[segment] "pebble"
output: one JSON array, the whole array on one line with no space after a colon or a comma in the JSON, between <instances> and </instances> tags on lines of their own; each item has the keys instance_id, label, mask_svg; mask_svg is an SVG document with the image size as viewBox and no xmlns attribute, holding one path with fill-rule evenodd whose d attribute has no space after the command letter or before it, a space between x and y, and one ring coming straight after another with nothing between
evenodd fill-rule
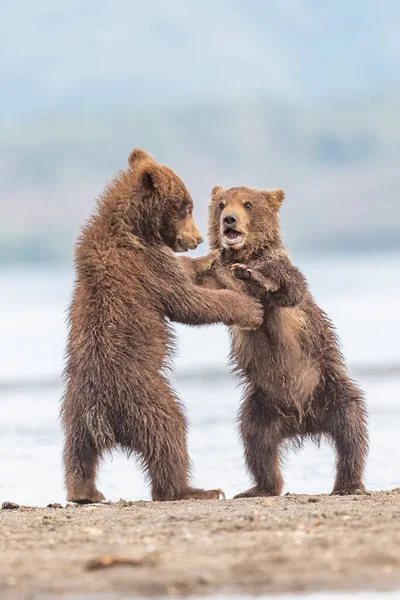
<instances>
[{"instance_id":1,"label":"pebble","mask_svg":"<svg viewBox=\"0 0 400 600\"><path fill-rule=\"evenodd\" d=\"M15 510L20 508L20 506L18 504L11 502L6 501L2 503L2 509L5 510Z\"/></svg>"}]
</instances>

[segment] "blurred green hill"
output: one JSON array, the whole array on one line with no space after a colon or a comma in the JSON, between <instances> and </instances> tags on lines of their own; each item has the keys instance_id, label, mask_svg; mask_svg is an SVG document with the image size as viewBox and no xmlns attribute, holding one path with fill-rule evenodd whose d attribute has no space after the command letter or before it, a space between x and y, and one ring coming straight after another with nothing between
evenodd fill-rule
<instances>
[{"instance_id":1,"label":"blurred green hill","mask_svg":"<svg viewBox=\"0 0 400 600\"><path fill-rule=\"evenodd\" d=\"M95 198L116 170L124 167L130 148L143 146L158 159L176 169L188 185L196 204L197 218L204 230L208 195L212 186L245 184L256 187L283 187L288 194L282 214L286 239L293 248L308 251L316 249L343 251L354 249L380 249L400 246L400 207L398 195L400 152L399 96L394 94L367 102L345 102L319 110L295 107L266 101L228 101L176 110L128 109L96 116L80 113L43 117L33 123L6 129L0 143L0 176L2 183L2 217L0 225L1 261L68 259L79 225L91 211Z\"/></svg>"},{"instance_id":2,"label":"blurred green hill","mask_svg":"<svg viewBox=\"0 0 400 600\"><path fill-rule=\"evenodd\" d=\"M124 167L130 149L139 145L176 170L186 182L195 200L197 219L204 231L208 193L215 184L284 188L288 196L282 211L285 238L291 248L307 251L374 251L400 247L399 161L400 157L400 44L400 4L395 1L355 0L330 3L317 0L254 0L250 3L226 0L196 2L152 0L122 0L114 5L104 0L72 0L68 3L22 0L2 6L2 33L0 41L0 76L3 92L0 96L0 263L69 260L79 226L92 210L96 196L117 169Z\"/></svg>"}]
</instances>

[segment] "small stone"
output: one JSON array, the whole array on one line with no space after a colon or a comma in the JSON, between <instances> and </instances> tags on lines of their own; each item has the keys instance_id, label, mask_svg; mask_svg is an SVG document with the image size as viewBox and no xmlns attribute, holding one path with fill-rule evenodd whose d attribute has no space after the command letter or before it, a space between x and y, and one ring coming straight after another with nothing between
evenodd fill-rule
<instances>
[{"instance_id":1,"label":"small stone","mask_svg":"<svg viewBox=\"0 0 400 600\"><path fill-rule=\"evenodd\" d=\"M47 508L56 508L54 509L62 508L62 505L58 503L51 503L47 505Z\"/></svg>"},{"instance_id":2,"label":"small stone","mask_svg":"<svg viewBox=\"0 0 400 600\"><path fill-rule=\"evenodd\" d=\"M2 503L2 509L5 510L15 510L20 508L20 506L16 503L6 501Z\"/></svg>"}]
</instances>

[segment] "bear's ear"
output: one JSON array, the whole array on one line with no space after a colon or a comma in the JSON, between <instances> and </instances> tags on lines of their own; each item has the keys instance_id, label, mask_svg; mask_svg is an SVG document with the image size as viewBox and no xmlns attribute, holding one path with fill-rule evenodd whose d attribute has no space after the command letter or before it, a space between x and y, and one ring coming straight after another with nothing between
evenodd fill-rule
<instances>
[{"instance_id":1,"label":"bear's ear","mask_svg":"<svg viewBox=\"0 0 400 600\"><path fill-rule=\"evenodd\" d=\"M220 186L216 186L212 189L211 194L211 200L210 198L211 203L215 200L218 195L219 195L226 190Z\"/></svg>"},{"instance_id":2,"label":"bear's ear","mask_svg":"<svg viewBox=\"0 0 400 600\"><path fill-rule=\"evenodd\" d=\"M271 191L272 196L274 197L279 204L280 205L283 201L285 197L285 192L281 189L276 189Z\"/></svg>"},{"instance_id":3,"label":"bear's ear","mask_svg":"<svg viewBox=\"0 0 400 600\"><path fill-rule=\"evenodd\" d=\"M267 190L265 193L267 199L270 204L278 211L285 197L285 192L281 189L275 189L273 190Z\"/></svg>"},{"instance_id":4,"label":"bear's ear","mask_svg":"<svg viewBox=\"0 0 400 600\"><path fill-rule=\"evenodd\" d=\"M141 162L139 169L139 180L141 184L146 190L154 192L154 191L158 192L161 196L169 194L169 179L165 171L165 167L161 166L151 159Z\"/></svg>"},{"instance_id":5,"label":"bear's ear","mask_svg":"<svg viewBox=\"0 0 400 600\"><path fill-rule=\"evenodd\" d=\"M144 160L152 158L150 156L150 155L143 150L138 148L137 148L133 150L132 150L128 158L128 162L131 167Z\"/></svg>"}]
</instances>

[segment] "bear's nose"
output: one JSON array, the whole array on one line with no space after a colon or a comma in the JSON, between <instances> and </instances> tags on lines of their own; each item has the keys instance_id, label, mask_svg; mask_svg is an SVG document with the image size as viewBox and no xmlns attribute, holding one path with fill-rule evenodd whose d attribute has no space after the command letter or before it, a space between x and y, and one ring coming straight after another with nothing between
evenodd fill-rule
<instances>
[{"instance_id":1,"label":"bear's nose","mask_svg":"<svg viewBox=\"0 0 400 600\"><path fill-rule=\"evenodd\" d=\"M199 244L203 243L204 239L201 235L197 238L197 243Z\"/></svg>"},{"instance_id":2,"label":"bear's nose","mask_svg":"<svg viewBox=\"0 0 400 600\"><path fill-rule=\"evenodd\" d=\"M223 219L223 223L226 225L231 226L235 225L237 223L237 219L236 215L232 214L227 214Z\"/></svg>"}]
</instances>

